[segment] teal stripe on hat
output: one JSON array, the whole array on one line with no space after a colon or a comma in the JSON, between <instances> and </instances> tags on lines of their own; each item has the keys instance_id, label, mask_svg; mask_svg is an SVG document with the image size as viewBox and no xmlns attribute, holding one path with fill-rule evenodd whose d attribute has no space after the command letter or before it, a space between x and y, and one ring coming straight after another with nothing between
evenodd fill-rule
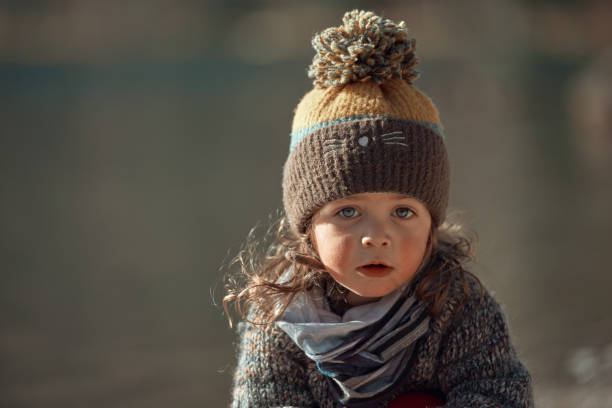
<instances>
[{"instance_id":1,"label":"teal stripe on hat","mask_svg":"<svg viewBox=\"0 0 612 408\"><path fill-rule=\"evenodd\" d=\"M357 116L339 118L334 120L321 123L297 130L290 135L291 137L290 152L309 134L320 129L337 124L356 120L369 119L376 119L393 118L388 115L361 115ZM403 120L425 126L431 129L437 133L443 138L444 138L442 127L438 124L429 122L400 118L395 118L398 119Z\"/></svg>"}]
</instances>

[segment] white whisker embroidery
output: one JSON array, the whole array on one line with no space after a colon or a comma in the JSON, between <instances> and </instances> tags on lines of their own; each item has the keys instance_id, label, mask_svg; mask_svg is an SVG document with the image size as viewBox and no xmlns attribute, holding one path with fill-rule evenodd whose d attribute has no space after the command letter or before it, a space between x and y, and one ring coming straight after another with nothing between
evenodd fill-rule
<instances>
[{"instance_id":1,"label":"white whisker embroidery","mask_svg":"<svg viewBox=\"0 0 612 408\"><path fill-rule=\"evenodd\" d=\"M377 136L362 136L357 139L357 144L363 147L369 147L370 143L379 140L385 144L392 144L409 147L409 145L401 142L406 142L406 135L401 131L396 131ZM327 139L322 142L323 152L326 157L329 154L339 152L346 148L349 141L342 139Z\"/></svg>"},{"instance_id":2,"label":"white whisker embroidery","mask_svg":"<svg viewBox=\"0 0 612 408\"><path fill-rule=\"evenodd\" d=\"M401 131L396 131L394 132L393 132L386 134L381 135L382 138L386 138L387 137L397 135L403 135L403 132Z\"/></svg>"},{"instance_id":3,"label":"white whisker embroidery","mask_svg":"<svg viewBox=\"0 0 612 408\"><path fill-rule=\"evenodd\" d=\"M324 155L326 156L331 153L337 152L341 150L345 147L345 140L341 139L328 139L323 141L323 145Z\"/></svg>"}]
</instances>

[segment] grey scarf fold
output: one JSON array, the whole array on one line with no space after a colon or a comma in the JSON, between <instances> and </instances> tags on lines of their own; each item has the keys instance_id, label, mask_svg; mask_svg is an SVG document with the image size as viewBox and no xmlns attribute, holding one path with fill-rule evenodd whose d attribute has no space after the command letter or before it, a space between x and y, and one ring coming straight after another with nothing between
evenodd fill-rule
<instances>
[{"instance_id":1,"label":"grey scarf fold","mask_svg":"<svg viewBox=\"0 0 612 408\"><path fill-rule=\"evenodd\" d=\"M426 306L415 298L413 280L385 296L374 302L350 308L341 317L331 310L327 299L320 288L296 295L291 303L276 324L293 339L309 358L315 361L319 371L327 377L338 400L344 405L364 407L375 406L374 402L382 395L390 393L400 386L400 380L408 368L417 340L427 332L430 321Z\"/></svg>"}]
</instances>

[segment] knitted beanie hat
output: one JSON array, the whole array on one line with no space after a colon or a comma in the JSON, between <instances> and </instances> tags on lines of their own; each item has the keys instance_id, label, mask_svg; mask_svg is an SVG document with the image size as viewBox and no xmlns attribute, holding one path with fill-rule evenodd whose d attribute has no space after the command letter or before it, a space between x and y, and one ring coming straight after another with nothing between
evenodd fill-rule
<instances>
[{"instance_id":1,"label":"knitted beanie hat","mask_svg":"<svg viewBox=\"0 0 612 408\"><path fill-rule=\"evenodd\" d=\"M395 192L418 199L429 209L434 226L439 226L444 219L449 193L449 165L437 109L429 98L412 85L418 75L416 71L415 40L409 37L403 21L398 24L369 12L354 10L344 14L342 26L328 28L313 38L312 44L317 53L307 75L313 79L314 87L302 99L296 108L292 126L290 152L283 169L283 204L290 227L297 232L305 234L313 214L326 203L354 194L370 192Z\"/></svg>"}]
</instances>

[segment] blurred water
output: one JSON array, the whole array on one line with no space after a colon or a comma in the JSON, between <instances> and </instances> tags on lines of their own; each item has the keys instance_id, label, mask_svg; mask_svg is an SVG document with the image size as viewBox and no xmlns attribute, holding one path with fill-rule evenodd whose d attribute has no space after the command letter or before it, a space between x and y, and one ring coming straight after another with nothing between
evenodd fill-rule
<instances>
[{"instance_id":1,"label":"blurred water","mask_svg":"<svg viewBox=\"0 0 612 408\"><path fill-rule=\"evenodd\" d=\"M281 169L288 150L288 131L294 106L310 86L304 70L312 57L307 45L312 31L337 22L343 10L318 5L305 9L282 8L251 15L248 8L233 10L247 22L304 11L305 18L284 53L266 62L252 60L252 54L212 48L188 57L169 57L54 63L19 61L5 44L0 62L0 167L2 283L0 287L0 404L4 406L194 406L227 404L234 360L233 335L219 308L211 304L222 296L220 264L237 250L250 227L280 206ZM612 324L609 318L611 277L606 259L611 243L610 121L579 110L584 106L610 108L596 90L611 83L607 54L594 48L586 54L548 52L529 26L539 8L499 1L478 11L491 19L512 14L525 29L512 34L491 23L469 29L452 14L469 17L481 3L449 10L436 2L387 3L387 14L406 19L418 12L413 26L423 50L419 86L437 103L445 127L453 171L451 209L460 209L481 238L477 272L505 306L515 346L534 375L539 406L596 406L608 404L612 382L609 358ZM203 12L214 27L231 26L227 9ZM457 42L481 41L458 52L443 33L457 29Z\"/></svg>"}]
</instances>

